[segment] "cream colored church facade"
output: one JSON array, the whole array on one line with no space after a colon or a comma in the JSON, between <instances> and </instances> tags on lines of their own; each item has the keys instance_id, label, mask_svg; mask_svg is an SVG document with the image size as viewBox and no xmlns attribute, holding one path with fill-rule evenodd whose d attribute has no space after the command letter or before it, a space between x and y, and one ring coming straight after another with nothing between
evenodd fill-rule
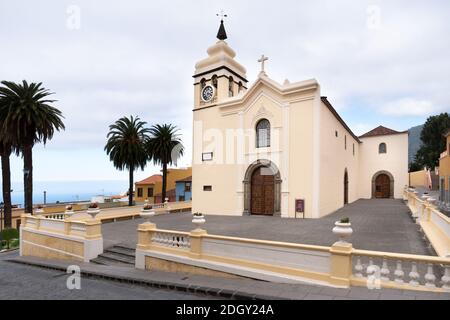
<instances>
[{"instance_id":1,"label":"cream colored church facade","mask_svg":"<svg viewBox=\"0 0 450 320\"><path fill-rule=\"evenodd\" d=\"M314 79L291 83L280 84L269 78L264 69L265 56L261 57L262 70L253 84L248 84L245 68L235 60L236 53L227 45L225 31L222 23L217 43L208 49L208 57L197 63L194 78L192 194L192 211L211 215L276 215L288 218L318 218L329 214L349 203L359 199L382 198L401 198L403 187L408 184L408 133L395 131L381 126L360 137L356 136L340 117L327 98L322 96L319 83Z\"/></svg>"}]
</instances>

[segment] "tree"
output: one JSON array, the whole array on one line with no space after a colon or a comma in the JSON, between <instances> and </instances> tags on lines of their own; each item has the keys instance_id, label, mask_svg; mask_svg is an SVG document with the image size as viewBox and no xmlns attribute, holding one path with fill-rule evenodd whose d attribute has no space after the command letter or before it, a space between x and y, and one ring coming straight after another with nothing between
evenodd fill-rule
<instances>
[{"instance_id":1,"label":"tree","mask_svg":"<svg viewBox=\"0 0 450 320\"><path fill-rule=\"evenodd\" d=\"M416 165L433 169L439 165L440 154L446 149L444 135L450 128L450 117L448 113L441 113L440 115L432 116L428 118L421 132L421 139L423 144L417 152L415 158Z\"/></svg>"},{"instance_id":2,"label":"tree","mask_svg":"<svg viewBox=\"0 0 450 320\"><path fill-rule=\"evenodd\" d=\"M133 206L133 199L134 171L138 168L144 169L147 162L147 154L145 144L149 137L148 136L149 129L145 128L146 122L140 121L139 117L130 116L129 118L125 117L121 118L113 124L109 126L110 131L107 136L107 142L104 149L109 156L110 160L117 169L121 171L125 169L129 170L129 206Z\"/></svg>"},{"instance_id":3,"label":"tree","mask_svg":"<svg viewBox=\"0 0 450 320\"><path fill-rule=\"evenodd\" d=\"M33 199L33 177L32 150L35 144L41 142L45 145L47 141L52 139L55 131L65 130L61 111L50 105L57 100L49 100L47 97L53 94L43 87L41 83L32 83L28 84L24 79L21 84L8 81L1 81L3 87L0 87L0 122L2 126L0 133L7 138L16 154L22 153L24 161L24 167L25 213L32 213Z\"/></svg>"},{"instance_id":4,"label":"tree","mask_svg":"<svg viewBox=\"0 0 450 320\"><path fill-rule=\"evenodd\" d=\"M10 228L12 225L12 214L11 191L11 177L10 164L11 146L3 139L4 135L0 135L0 155L1 159L2 181L3 207L4 219L4 224L5 228Z\"/></svg>"},{"instance_id":5,"label":"tree","mask_svg":"<svg viewBox=\"0 0 450 320\"><path fill-rule=\"evenodd\" d=\"M162 165L163 176L162 187L162 201L165 202L167 187L167 166L176 162L179 157L183 155L184 149L182 142L177 133L178 131L177 127L169 124L164 124L162 125L155 125L150 128L150 133L151 135L147 143L147 150L150 160L153 160L154 164L158 165Z\"/></svg>"}]
</instances>

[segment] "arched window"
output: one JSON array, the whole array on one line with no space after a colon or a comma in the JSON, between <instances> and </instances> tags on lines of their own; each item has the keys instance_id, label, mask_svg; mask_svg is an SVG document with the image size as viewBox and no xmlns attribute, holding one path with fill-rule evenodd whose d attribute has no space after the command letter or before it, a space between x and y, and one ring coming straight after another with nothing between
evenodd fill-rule
<instances>
[{"instance_id":1,"label":"arched window","mask_svg":"<svg viewBox=\"0 0 450 320\"><path fill-rule=\"evenodd\" d=\"M256 146L257 148L270 147L270 122L266 119L262 119L257 123L256 128Z\"/></svg>"},{"instance_id":2,"label":"arched window","mask_svg":"<svg viewBox=\"0 0 450 320\"><path fill-rule=\"evenodd\" d=\"M234 82L233 77L230 76L229 79L229 97L233 97L234 94L233 87Z\"/></svg>"},{"instance_id":3,"label":"arched window","mask_svg":"<svg viewBox=\"0 0 450 320\"><path fill-rule=\"evenodd\" d=\"M379 146L379 154L383 154L387 153L387 150L386 143L380 143Z\"/></svg>"},{"instance_id":4,"label":"arched window","mask_svg":"<svg viewBox=\"0 0 450 320\"><path fill-rule=\"evenodd\" d=\"M202 78L200 82L201 86L201 90L202 89L206 86L206 79L204 78Z\"/></svg>"},{"instance_id":5,"label":"arched window","mask_svg":"<svg viewBox=\"0 0 450 320\"><path fill-rule=\"evenodd\" d=\"M212 84L217 90L217 75L213 75L212 78Z\"/></svg>"}]
</instances>

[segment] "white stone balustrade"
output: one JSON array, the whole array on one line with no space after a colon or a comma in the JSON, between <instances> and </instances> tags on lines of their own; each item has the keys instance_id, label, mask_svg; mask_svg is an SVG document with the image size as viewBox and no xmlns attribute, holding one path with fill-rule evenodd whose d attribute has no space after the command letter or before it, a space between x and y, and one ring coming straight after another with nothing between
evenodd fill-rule
<instances>
[{"instance_id":1,"label":"white stone balustrade","mask_svg":"<svg viewBox=\"0 0 450 320\"><path fill-rule=\"evenodd\" d=\"M408 287L418 287L432 289L441 289L445 291L450 291L450 259L435 257L421 256L401 254L389 254L389 256L383 256L379 253L362 250L354 250L353 255L353 277L357 279L365 278L369 282L372 276L376 275L376 270L380 270L379 277L382 286L399 287L399 286ZM364 269L367 271L365 276L361 273Z\"/></svg>"},{"instance_id":2,"label":"white stone balustrade","mask_svg":"<svg viewBox=\"0 0 450 320\"><path fill-rule=\"evenodd\" d=\"M173 233L159 232L155 232L151 240L154 244L166 247L170 247L174 248L183 249L189 250L191 246L190 239L190 237L184 234Z\"/></svg>"}]
</instances>

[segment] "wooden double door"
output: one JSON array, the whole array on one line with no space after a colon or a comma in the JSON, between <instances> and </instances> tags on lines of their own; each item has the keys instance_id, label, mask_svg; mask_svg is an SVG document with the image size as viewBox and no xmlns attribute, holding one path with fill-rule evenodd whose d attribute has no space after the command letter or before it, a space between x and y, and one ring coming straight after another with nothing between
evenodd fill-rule
<instances>
[{"instance_id":1,"label":"wooden double door","mask_svg":"<svg viewBox=\"0 0 450 320\"><path fill-rule=\"evenodd\" d=\"M390 186L391 184L389 176L385 174L381 174L376 177L375 182L375 198L390 198L391 193Z\"/></svg>"},{"instance_id":2,"label":"wooden double door","mask_svg":"<svg viewBox=\"0 0 450 320\"><path fill-rule=\"evenodd\" d=\"M251 182L251 202L250 200L251 208L251 214L258 215L273 215L275 210L275 205L274 207L275 199L275 178L270 169L265 167L259 167L253 172Z\"/></svg>"}]
</instances>

